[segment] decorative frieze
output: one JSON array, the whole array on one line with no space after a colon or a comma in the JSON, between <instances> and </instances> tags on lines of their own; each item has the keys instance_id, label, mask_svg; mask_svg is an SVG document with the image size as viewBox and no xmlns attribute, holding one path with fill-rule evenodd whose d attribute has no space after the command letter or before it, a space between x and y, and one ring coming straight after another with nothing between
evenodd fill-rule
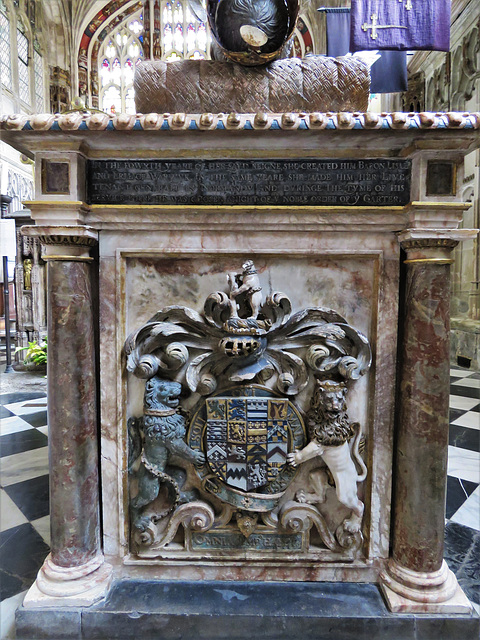
<instances>
[{"instance_id":1,"label":"decorative frieze","mask_svg":"<svg viewBox=\"0 0 480 640\"><path fill-rule=\"evenodd\" d=\"M399 129L403 130L416 129L480 129L480 114L459 112L443 113L430 112L414 113L384 113L380 114L364 113L316 113L236 113L230 114L224 113L214 114L190 114L184 113L162 114L137 114L136 117L121 115L111 116L107 114L80 111L66 114L14 115L4 116L0 123L0 129L11 130L123 130L206 130L282 130L295 128L299 130L312 130L373 129L384 130Z\"/></svg>"}]
</instances>

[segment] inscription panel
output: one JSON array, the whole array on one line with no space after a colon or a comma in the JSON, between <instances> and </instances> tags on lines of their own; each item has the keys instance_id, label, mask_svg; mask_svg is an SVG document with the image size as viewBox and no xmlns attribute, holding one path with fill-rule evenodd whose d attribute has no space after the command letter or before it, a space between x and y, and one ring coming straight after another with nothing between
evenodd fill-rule
<instances>
[{"instance_id":1,"label":"inscription panel","mask_svg":"<svg viewBox=\"0 0 480 640\"><path fill-rule=\"evenodd\" d=\"M307 205L376 206L401 206L410 202L410 182L411 164L410 160L385 159L310 159L306 160L91 160L88 164L88 191L90 204L213 205Z\"/></svg>"},{"instance_id":2,"label":"inscription panel","mask_svg":"<svg viewBox=\"0 0 480 640\"><path fill-rule=\"evenodd\" d=\"M193 532L191 535L191 546L192 550L213 550L217 551L232 550L242 550L270 552L282 552L301 551L304 546L304 533L286 534L280 534L268 532L254 532L247 539L243 534L224 530L217 530L204 533Z\"/></svg>"}]
</instances>

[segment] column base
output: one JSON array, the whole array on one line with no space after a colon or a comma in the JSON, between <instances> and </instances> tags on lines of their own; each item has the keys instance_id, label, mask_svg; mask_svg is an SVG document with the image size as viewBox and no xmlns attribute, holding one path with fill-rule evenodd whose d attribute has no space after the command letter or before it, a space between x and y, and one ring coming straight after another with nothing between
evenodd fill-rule
<instances>
[{"instance_id":1,"label":"column base","mask_svg":"<svg viewBox=\"0 0 480 640\"><path fill-rule=\"evenodd\" d=\"M434 572L416 572L403 567L390 558L387 568L380 574L380 587L389 608L394 613L425 613L466 614L472 612L472 606L459 585L455 576L444 560L440 569Z\"/></svg>"},{"instance_id":2,"label":"column base","mask_svg":"<svg viewBox=\"0 0 480 640\"><path fill-rule=\"evenodd\" d=\"M104 598L110 586L112 578L112 566L104 562L103 555L96 557L87 563L77 567L61 567L54 564L49 553L39 572L35 582L26 594L23 604L25 608L65 607L87 607Z\"/></svg>"}]
</instances>

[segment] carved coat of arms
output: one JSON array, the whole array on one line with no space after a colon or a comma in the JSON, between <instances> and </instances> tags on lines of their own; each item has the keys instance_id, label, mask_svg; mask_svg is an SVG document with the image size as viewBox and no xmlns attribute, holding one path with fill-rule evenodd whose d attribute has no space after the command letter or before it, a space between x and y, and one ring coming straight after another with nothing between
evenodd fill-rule
<instances>
[{"instance_id":1,"label":"carved coat of arms","mask_svg":"<svg viewBox=\"0 0 480 640\"><path fill-rule=\"evenodd\" d=\"M207 408L206 448L208 463L214 472L228 485L246 491L250 491L263 486L274 480L287 460L289 432L287 415L288 407L288 399L275 399L218 397L206 400Z\"/></svg>"},{"instance_id":2,"label":"carved coat of arms","mask_svg":"<svg viewBox=\"0 0 480 640\"><path fill-rule=\"evenodd\" d=\"M333 559L347 557L360 546L363 503L358 499L357 484L365 478L366 468L360 454L361 426L348 420L346 398L349 386L369 369L371 354L367 339L335 311L315 306L293 312L287 295L274 291L264 300L260 279L252 260L245 261L242 273L227 273L228 292L218 291L207 297L202 315L193 309L177 306L163 308L126 341L127 370L146 381L143 416L129 419L130 450L129 455L132 484L131 518L133 542L139 554L155 555L155 550L165 549L183 526L185 553L195 556L195 552L225 553L225 549L284 553L293 549L308 555L317 537ZM333 486L340 511L345 514L332 532L323 508ZM189 391L189 413L182 409L181 390ZM305 472L303 463L312 459L318 461ZM303 406L296 400L303 391ZM305 408L305 393L311 397ZM314 524L317 534L309 532Z\"/></svg>"}]
</instances>

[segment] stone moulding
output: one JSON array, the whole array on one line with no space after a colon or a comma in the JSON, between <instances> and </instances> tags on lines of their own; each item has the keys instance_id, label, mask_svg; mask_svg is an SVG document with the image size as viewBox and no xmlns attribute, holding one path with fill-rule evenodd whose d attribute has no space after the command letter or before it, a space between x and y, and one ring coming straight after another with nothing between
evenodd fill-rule
<instances>
[{"instance_id":1,"label":"stone moulding","mask_svg":"<svg viewBox=\"0 0 480 640\"><path fill-rule=\"evenodd\" d=\"M232 131L333 130L376 130L380 131L405 130L480 130L480 113L451 112L447 113L435 113L431 112L413 113L396 112L392 113L348 112L295 112L269 113L262 111L255 113L160 113L138 114L130 116L124 114L112 115L78 111L64 114L45 114L27 115L17 114L0 116L0 130L11 131L57 131L61 133L67 131L184 131L188 130L205 131L228 130Z\"/></svg>"}]
</instances>

